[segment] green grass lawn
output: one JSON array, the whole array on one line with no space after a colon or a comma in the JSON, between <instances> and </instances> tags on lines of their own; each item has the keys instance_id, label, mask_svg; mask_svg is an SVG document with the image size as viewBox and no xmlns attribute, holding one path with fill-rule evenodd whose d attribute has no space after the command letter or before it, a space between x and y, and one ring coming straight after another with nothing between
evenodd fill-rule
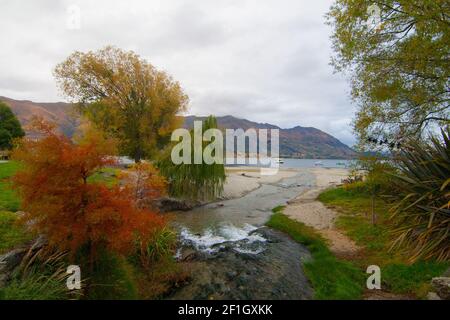
<instances>
[{"instance_id":1,"label":"green grass lawn","mask_svg":"<svg viewBox=\"0 0 450 320\"><path fill-rule=\"evenodd\" d=\"M16 162L10 161L5 163L0 163L0 211L18 211L20 208L20 200L15 191L11 190L10 179L15 173L19 168L19 164Z\"/></svg>"},{"instance_id":2,"label":"green grass lawn","mask_svg":"<svg viewBox=\"0 0 450 320\"><path fill-rule=\"evenodd\" d=\"M119 180L120 170L115 168L106 167L101 169L97 172L91 176L89 177L88 182L91 183L103 183L109 187L111 187L118 184Z\"/></svg>"},{"instance_id":3,"label":"green grass lawn","mask_svg":"<svg viewBox=\"0 0 450 320\"><path fill-rule=\"evenodd\" d=\"M20 200L15 191L11 190L10 179L16 172L20 168L17 162L10 161L5 163L0 163L0 254L4 253L10 249L31 239L30 235L27 234L23 227L17 224L17 215L14 213L20 209Z\"/></svg>"},{"instance_id":4,"label":"green grass lawn","mask_svg":"<svg viewBox=\"0 0 450 320\"><path fill-rule=\"evenodd\" d=\"M4 163L0 163L0 211L8 211L15 212L20 210L20 200L15 191L11 187L10 178L16 173L19 168L19 163L12 161ZM110 187L117 184L119 180L118 178L120 171L119 169L111 168L103 168L89 178L89 182L94 183L103 183Z\"/></svg>"},{"instance_id":5,"label":"green grass lawn","mask_svg":"<svg viewBox=\"0 0 450 320\"><path fill-rule=\"evenodd\" d=\"M420 298L424 298L428 291L430 280L434 277L441 275L450 265L449 263L440 263L432 261L419 261L412 264L408 263L408 255L390 251L391 239L389 224L389 205L381 199L375 199L375 212L377 216L377 223L373 225L371 219L371 196L361 191L336 188L325 191L318 199L328 206L336 208L341 214L337 220L336 226L363 248L362 254L354 261L362 270L371 265L377 265L381 267L382 284L384 289L394 293L403 294L413 294Z\"/></svg>"},{"instance_id":6,"label":"green grass lawn","mask_svg":"<svg viewBox=\"0 0 450 320\"><path fill-rule=\"evenodd\" d=\"M0 211L0 255L6 252L10 249L16 246L26 242L33 238L25 231L23 227L17 224L17 214L10 212Z\"/></svg>"},{"instance_id":7,"label":"green grass lawn","mask_svg":"<svg viewBox=\"0 0 450 320\"><path fill-rule=\"evenodd\" d=\"M15 191L11 189L10 179L16 172L19 168L18 162L10 161L8 162L0 163L0 255L15 247L32 239L31 238L24 229L23 227L17 224L17 215L14 213L20 209L20 200Z\"/></svg>"},{"instance_id":8,"label":"green grass lawn","mask_svg":"<svg viewBox=\"0 0 450 320\"><path fill-rule=\"evenodd\" d=\"M288 234L296 241L306 246L312 254L312 260L304 263L304 270L306 275L313 285L316 299L336 300L341 299L360 299L364 289L365 279L363 271L351 262L338 259L331 253L322 237L313 229L299 222L292 220L282 213L284 207L277 207L266 226L279 230Z\"/></svg>"}]
</instances>

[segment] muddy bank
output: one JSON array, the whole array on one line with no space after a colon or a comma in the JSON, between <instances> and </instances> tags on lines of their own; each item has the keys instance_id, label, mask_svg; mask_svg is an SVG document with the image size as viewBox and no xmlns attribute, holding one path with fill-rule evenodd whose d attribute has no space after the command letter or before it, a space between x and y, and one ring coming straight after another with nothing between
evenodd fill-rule
<instances>
[{"instance_id":1,"label":"muddy bank","mask_svg":"<svg viewBox=\"0 0 450 320\"><path fill-rule=\"evenodd\" d=\"M170 299L193 299L197 300L210 299L276 299L304 300L313 298L313 291L303 271L302 264L310 258L310 254L304 247L293 241L286 234L264 227L250 232L246 238L238 241L219 242L215 245L209 246L210 250L203 250L193 242L186 241L180 253L180 259L185 261L192 270L193 277L189 283L167 298Z\"/></svg>"}]
</instances>

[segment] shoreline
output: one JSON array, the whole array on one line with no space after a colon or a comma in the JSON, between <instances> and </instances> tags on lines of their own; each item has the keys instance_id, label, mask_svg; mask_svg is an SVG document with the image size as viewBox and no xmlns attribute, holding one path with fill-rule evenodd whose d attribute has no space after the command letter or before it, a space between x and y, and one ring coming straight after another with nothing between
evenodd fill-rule
<instances>
[{"instance_id":1,"label":"shoreline","mask_svg":"<svg viewBox=\"0 0 450 320\"><path fill-rule=\"evenodd\" d=\"M303 170L302 168L296 169L280 169L276 175L266 176L260 175L260 168L238 167L233 167L229 168L226 168L226 175L227 177L224 186L224 190L222 195L218 201L229 200L243 197L251 192L258 189L265 184L272 184L277 183L284 179L293 177Z\"/></svg>"},{"instance_id":2,"label":"shoreline","mask_svg":"<svg viewBox=\"0 0 450 320\"><path fill-rule=\"evenodd\" d=\"M326 190L341 184L341 180L347 178L349 173L349 169L334 169L314 168L310 171L316 177L316 186L299 195L288 203L283 212L289 218L313 228L328 242L330 250L338 256L347 257L355 255L360 249L356 243L336 228L335 224L339 214L337 211L327 207L317 199L320 194Z\"/></svg>"},{"instance_id":3,"label":"shoreline","mask_svg":"<svg viewBox=\"0 0 450 320\"><path fill-rule=\"evenodd\" d=\"M218 201L228 200L242 197L266 184L273 184L278 183L284 179L291 178L303 172L311 173L314 177L314 181L311 181L312 188L308 188L304 193L299 194L296 198L299 197L308 192L314 193L318 192L319 193L327 188L340 184L342 179L348 178L349 169L339 168L280 168L276 175L268 176L264 176L259 173L261 169L253 167L233 167L231 168L226 168L227 179L224 185L224 191L222 196Z\"/></svg>"}]
</instances>

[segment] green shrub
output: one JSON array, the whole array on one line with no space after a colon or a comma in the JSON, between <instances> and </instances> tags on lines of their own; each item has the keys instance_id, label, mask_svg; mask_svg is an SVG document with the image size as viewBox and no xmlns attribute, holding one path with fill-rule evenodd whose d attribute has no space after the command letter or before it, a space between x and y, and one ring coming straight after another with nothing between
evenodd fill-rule
<instances>
[{"instance_id":1,"label":"green shrub","mask_svg":"<svg viewBox=\"0 0 450 320\"><path fill-rule=\"evenodd\" d=\"M22 261L20 266L13 273L12 279L8 285L0 290L0 299L9 300L59 300L77 297L76 293L69 292L66 285L65 253L49 253L44 248L34 253L29 252Z\"/></svg>"},{"instance_id":2,"label":"green shrub","mask_svg":"<svg viewBox=\"0 0 450 320\"><path fill-rule=\"evenodd\" d=\"M393 182L393 176L397 171L395 164L391 159L380 157L361 157L354 165L349 180L355 182L345 185L344 187L349 190L355 190L356 192L365 193L376 195L388 195L396 192L395 185ZM352 179L352 176L357 176L362 174L363 172L364 174L363 182L357 179Z\"/></svg>"},{"instance_id":3,"label":"green shrub","mask_svg":"<svg viewBox=\"0 0 450 320\"><path fill-rule=\"evenodd\" d=\"M175 232L168 228L164 228L156 234L154 239L148 244L147 249L146 256L152 261L157 261L164 257L171 256L176 246L177 237Z\"/></svg>"},{"instance_id":4,"label":"green shrub","mask_svg":"<svg viewBox=\"0 0 450 320\"><path fill-rule=\"evenodd\" d=\"M58 300L67 299L67 287L61 273L58 272L53 275L44 275L36 271L24 278L14 278L8 286L0 290L0 300Z\"/></svg>"},{"instance_id":5,"label":"green shrub","mask_svg":"<svg viewBox=\"0 0 450 320\"><path fill-rule=\"evenodd\" d=\"M368 187L366 182L362 181L356 181L356 182L345 184L343 187L344 190L351 193L358 194L367 194L369 191Z\"/></svg>"},{"instance_id":6,"label":"green shrub","mask_svg":"<svg viewBox=\"0 0 450 320\"><path fill-rule=\"evenodd\" d=\"M134 279L134 270L132 265L127 262L125 258L114 254L103 251L99 255L91 271L87 266L81 269L86 270L84 273L84 279L86 279L87 285L86 295L85 298L91 300L130 300L137 299L137 286Z\"/></svg>"},{"instance_id":7,"label":"green shrub","mask_svg":"<svg viewBox=\"0 0 450 320\"><path fill-rule=\"evenodd\" d=\"M146 246L141 247L140 243L136 243L136 253L128 258L128 259L136 268L145 272L151 272L154 266L161 262L162 263L172 260L177 246L177 235L170 227L165 227L158 231Z\"/></svg>"},{"instance_id":8,"label":"green shrub","mask_svg":"<svg viewBox=\"0 0 450 320\"><path fill-rule=\"evenodd\" d=\"M16 213L8 212L0 212L0 254L16 246L24 243L32 239L32 236L26 232L26 230L21 226L17 224L18 217Z\"/></svg>"},{"instance_id":9,"label":"green shrub","mask_svg":"<svg viewBox=\"0 0 450 320\"><path fill-rule=\"evenodd\" d=\"M19 121L16 116L12 111L10 107L1 101L0 102L0 150L8 150L12 149L14 143L14 139L21 138L25 136L25 132L23 130Z\"/></svg>"},{"instance_id":10,"label":"green shrub","mask_svg":"<svg viewBox=\"0 0 450 320\"><path fill-rule=\"evenodd\" d=\"M392 210L393 214L392 219L395 228L394 233L396 237L394 247L404 248L410 252L410 261L416 261L421 258L428 259L436 259L440 261L450 260L450 128L441 131L442 137L431 136L429 143L420 143L412 141L405 145L405 150L399 157L400 174L395 176L395 182L401 193L393 194L399 202Z\"/></svg>"}]
</instances>

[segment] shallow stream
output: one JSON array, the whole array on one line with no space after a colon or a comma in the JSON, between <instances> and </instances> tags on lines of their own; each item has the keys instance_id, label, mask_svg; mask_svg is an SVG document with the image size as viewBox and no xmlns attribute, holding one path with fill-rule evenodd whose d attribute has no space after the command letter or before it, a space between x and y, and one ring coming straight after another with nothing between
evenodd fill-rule
<instances>
[{"instance_id":1,"label":"shallow stream","mask_svg":"<svg viewBox=\"0 0 450 320\"><path fill-rule=\"evenodd\" d=\"M285 204L314 185L314 175L307 170L299 169L297 175L284 179L277 183L264 184L242 197L209 204L187 212L176 213L174 224L179 230L181 245L177 253L178 259L189 263L194 270L192 280L185 286L175 292L171 298L178 299L309 299L313 292L303 272L302 263L309 258L309 251L280 232L264 227L271 215L274 207Z\"/></svg>"}]
</instances>

